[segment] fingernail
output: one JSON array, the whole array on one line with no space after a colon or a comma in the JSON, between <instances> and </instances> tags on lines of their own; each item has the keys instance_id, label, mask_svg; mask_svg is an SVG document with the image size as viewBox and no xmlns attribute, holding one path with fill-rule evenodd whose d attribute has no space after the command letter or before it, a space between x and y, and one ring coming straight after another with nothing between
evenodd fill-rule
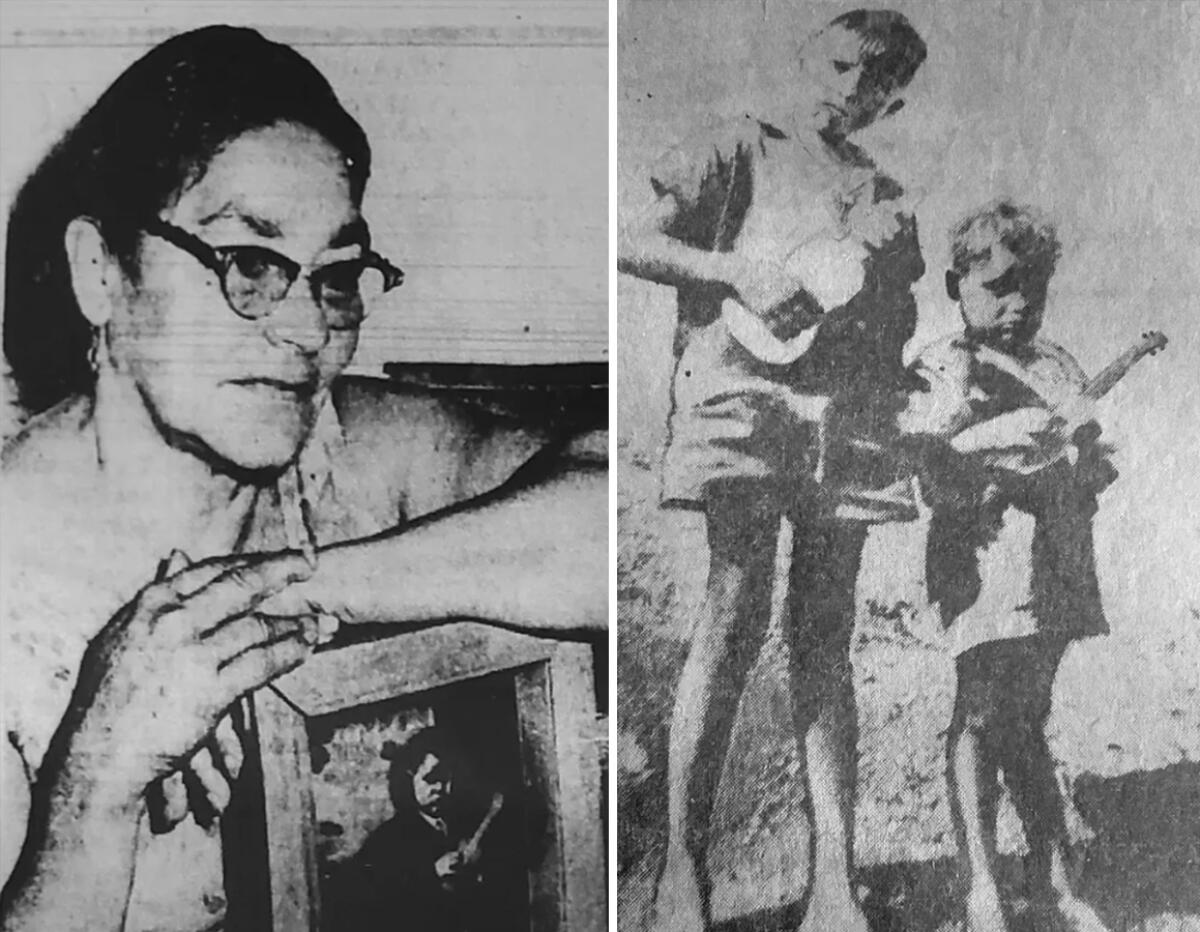
<instances>
[{"instance_id":1,"label":"fingernail","mask_svg":"<svg viewBox=\"0 0 1200 932\"><path fill-rule=\"evenodd\" d=\"M299 621L299 635L306 645L311 646L318 646L321 642L321 635L319 623L317 618L313 616L303 616Z\"/></svg>"},{"instance_id":2,"label":"fingernail","mask_svg":"<svg viewBox=\"0 0 1200 932\"><path fill-rule=\"evenodd\" d=\"M339 629L340 625L340 621L337 616L326 614L321 614L317 616L317 622L318 644L326 644L333 640Z\"/></svg>"},{"instance_id":3,"label":"fingernail","mask_svg":"<svg viewBox=\"0 0 1200 932\"><path fill-rule=\"evenodd\" d=\"M192 561L182 550L176 549L172 549L165 560L161 565L161 575L165 577L173 575L190 565Z\"/></svg>"},{"instance_id":4,"label":"fingernail","mask_svg":"<svg viewBox=\"0 0 1200 932\"><path fill-rule=\"evenodd\" d=\"M316 568L316 562L309 562L303 553L290 556L291 566L288 576L289 582L300 582L311 578Z\"/></svg>"}]
</instances>

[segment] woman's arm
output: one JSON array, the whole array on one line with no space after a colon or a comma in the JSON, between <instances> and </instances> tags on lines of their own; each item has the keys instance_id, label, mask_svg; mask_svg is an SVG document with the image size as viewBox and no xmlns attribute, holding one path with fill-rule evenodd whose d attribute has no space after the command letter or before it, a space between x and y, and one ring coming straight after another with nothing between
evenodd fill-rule
<instances>
[{"instance_id":1,"label":"woman's arm","mask_svg":"<svg viewBox=\"0 0 1200 932\"><path fill-rule=\"evenodd\" d=\"M495 490L429 514L404 528L322 550L314 577L287 590L268 603L267 610L287 614L318 609L348 622L414 622L470 617L514 627L558 631L602 629L607 623L608 557L608 486L604 452L595 446L600 434L561 450L544 449Z\"/></svg>"}]
</instances>

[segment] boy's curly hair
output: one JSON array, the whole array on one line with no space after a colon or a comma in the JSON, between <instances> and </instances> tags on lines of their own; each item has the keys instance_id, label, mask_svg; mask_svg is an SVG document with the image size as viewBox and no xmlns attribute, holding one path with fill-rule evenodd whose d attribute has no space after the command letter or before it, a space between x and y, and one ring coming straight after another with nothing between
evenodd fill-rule
<instances>
[{"instance_id":1,"label":"boy's curly hair","mask_svg":"<svg viewBox=\"0 0 1200 932\"><path fill-rule=\"evenodd\" d=\"M959 275L966 275L972 266L988 260L994 246L1001 245L1010 251L1025 270L1037 273L1046 281L1052 276L1061 253L1061 245L1055 226L1033 209L1005 198L991 203L967 216L952 229L950 239L952 270Z\"/></svg>"}]
</instances>

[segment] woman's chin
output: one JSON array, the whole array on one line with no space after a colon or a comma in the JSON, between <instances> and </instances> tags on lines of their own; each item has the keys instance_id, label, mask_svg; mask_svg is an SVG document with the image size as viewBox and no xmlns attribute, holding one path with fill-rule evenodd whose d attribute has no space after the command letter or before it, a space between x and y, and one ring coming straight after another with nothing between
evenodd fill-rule
<instances>
[{"instance_id":1,"label":"woman's chin","mask_svg":"<svg viewBox=\"0 0 1200 932\"><path fill-rule=\"evenodd\" d=\"M204 444L215 456L240 470L252 472L281 470L293 461L309 436L311 425L296 423L287 425L274 424L267 428L251 429L249 425L233 425L221 431L219 435L203 437Z\"/></svg>"}]
</instances>

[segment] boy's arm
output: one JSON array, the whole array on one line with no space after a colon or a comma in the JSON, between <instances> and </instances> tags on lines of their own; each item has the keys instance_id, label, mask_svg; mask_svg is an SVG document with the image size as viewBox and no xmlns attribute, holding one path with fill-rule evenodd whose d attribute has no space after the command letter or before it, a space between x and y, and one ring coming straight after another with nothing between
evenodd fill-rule
<instances>
[{"instance_id":1,"label":"boy's arm","mask_svg":"<svg viewBox=\"0 0 1200 932\"><path fill-rule=\"evenodd\" d=\"M901 432L909 437L942 440L947 446L976 420L970 378L970 360L965 350L950 343L941 343L925 349L909 368L915 382L923 386L923 390L910 394L906 408L899 414L897 423Z\"/></svg>"},{"instance_id":2,"label":"boy's arm","mask_svg":"<svg viewBox=\"0 0 1200 932\"><path fill-rule=\"evenodd\" d=\"M1052 418L1051 412L1037 408L1023 408L982 420L977 404L985 398L972 381L972 361L969 350L951 341L926 349L909 370L926 389L910 396L907 408L898 416L898 425L910 450L918 450L926 458L933 456L983 464L1000 465L995 458L1039 449Z\"/></svg>"},{"instance_id":3,"label":"boy's arm","mask_svg":"<svg viewBox=\"0 0 1200 932\"><path fill-rule=\"evenodd\" d=\"M680 208L677 194L664 190L651 202L634 211L620 225L618 245L618 268L620 272L660 284L676 288L702 285L721 286L735 292L734 282L739 276L740 257L736 253L713 251L695 248L664 232Z\"/></svg>"},{"instance_id":4,"label":"boy's arm","mask_svg":"<svg viewBox=\"0 0 1200 932\"><path fill-rule=\"evenodd\" d=\"M707 217L698 208L701 192L715 185L727 185L742 144L730 144L727 154L698 138L663 158L650 172L649 182L638 187L647 194L639 206L624 212L618 236L618 271L675 288L708 287L722 290L757 317L765 317L781 305L805 295L824 311L842 305L862 287L866 247L855 241L816 240L799 243L739 243L732 252L696 247L667 232L685 213L700 227L719 224L718 217Z\"/></svg>"}]
</instances>

